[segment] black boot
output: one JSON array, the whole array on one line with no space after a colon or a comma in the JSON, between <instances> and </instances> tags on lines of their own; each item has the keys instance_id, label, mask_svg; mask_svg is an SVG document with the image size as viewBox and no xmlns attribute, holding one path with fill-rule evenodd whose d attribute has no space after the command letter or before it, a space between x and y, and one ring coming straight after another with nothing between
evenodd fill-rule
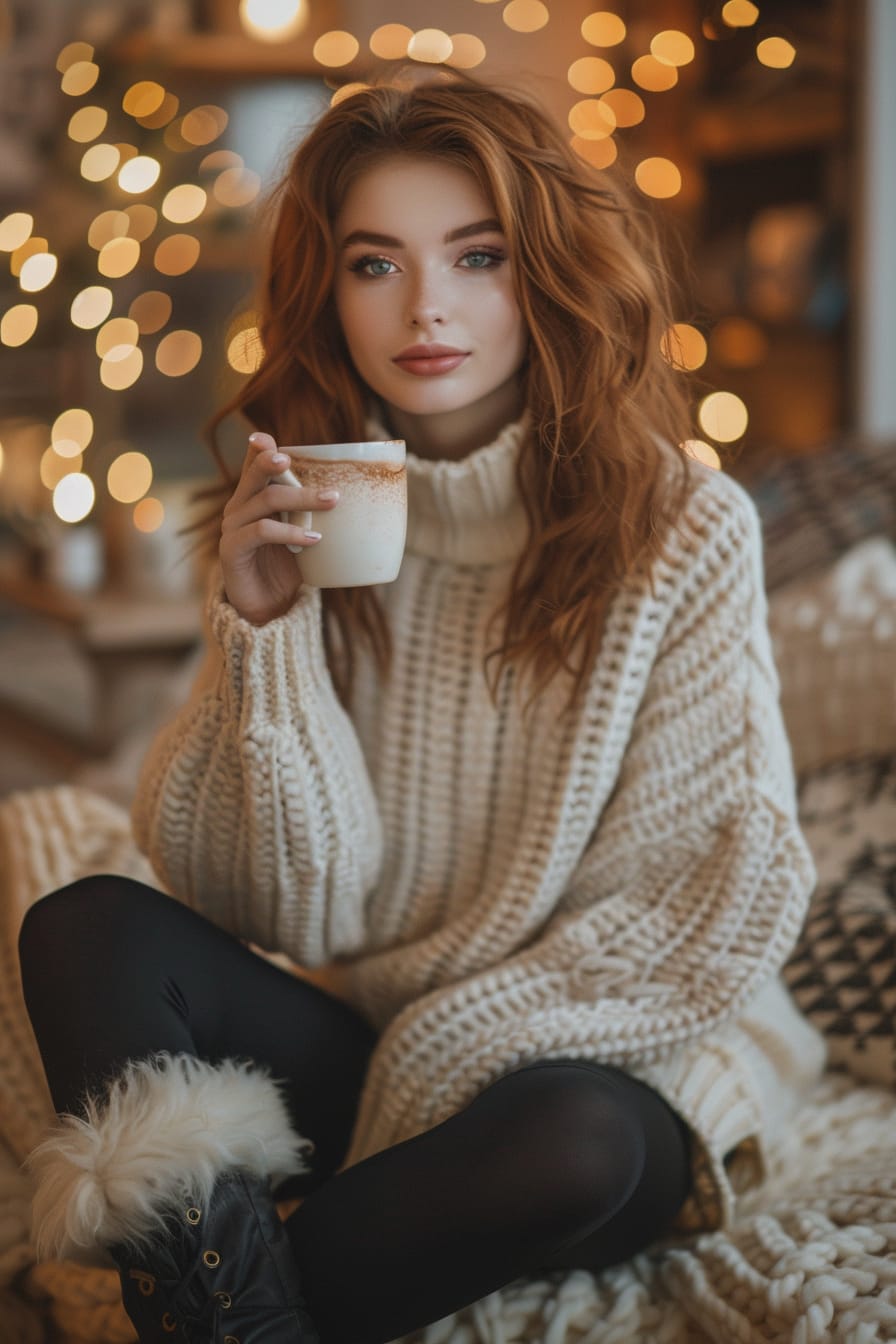
<instances>
[{"instance_id":1,"label":"black boot","mask_svg":"<svg viewBox=\"0 0 896 1344\"><path fill-rule=\"evenodd\" d=\"M318 1336L305 1309L293 1253L266 1182L238 1171L221 1176L206 1206L185 1201L179 1217L171 1215L167 1233L135 1253L122 1246L109 1250L120 1271L123 1304L143 1344L167 1344L184 1340L204 1344L319 1344Z\"/></svg>"},{"instance_id":2,"label":"black boot","mask_svg":"<svg viewBox=\"0 0 896 1344\"><path fill-rule=\"evenodd\" d=\"M130 1064L98 1095L86 1098L83 1116L63 1115L55 1130L28 1159L35 1182L33 1229L38 1258L73 1259L92 1264L115 1264L120 1272L124 1305L144 1344L186 1341L217 1344L316 1344L317 1335L303 1307L297 1267L270 1191L284 1179L307 1170L304 1156L312 1145L295 1133L277 1083L253 1064L226 1060L214 1065L191 1056L162 1054Z\"/></svg>"}]
</instances>

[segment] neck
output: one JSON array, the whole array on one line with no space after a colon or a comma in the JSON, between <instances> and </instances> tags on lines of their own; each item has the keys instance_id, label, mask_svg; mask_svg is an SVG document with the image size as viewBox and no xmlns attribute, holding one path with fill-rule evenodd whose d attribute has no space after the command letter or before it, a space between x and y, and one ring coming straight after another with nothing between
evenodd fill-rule
<instances>
[{"instance_id":1,"label":"neck","mask_svg":"<svg viewBox=\"0 0 896 1344\"><path fill-rule=\"evenodd\" d=\"M409 450L421 459L458 461L493 441L505 425L519 418L524 408L524 397L520 379L515 376L477 402L454 410L426 415L415 414L382 402L385 421L394 437L406 439Z\"/></svg>"}]
</instances>

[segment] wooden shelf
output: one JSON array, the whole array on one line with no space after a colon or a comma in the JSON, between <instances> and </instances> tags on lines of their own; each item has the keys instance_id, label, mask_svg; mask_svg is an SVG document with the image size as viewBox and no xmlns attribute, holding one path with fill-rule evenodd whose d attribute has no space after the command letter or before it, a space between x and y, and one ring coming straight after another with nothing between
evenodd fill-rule
<instances>
[{"instance_id":1,"label":"wooden shelf","mask_svg":"<svg viewBox=\"0 0 896 1344\"><path fill-rule=\"evenodd\" d=\"M231 79L235 76L260 77L313 77L323 81L329 74L341 83L361 77L356 63L328 70L313 59L313 38L268 44L237 34L186 34L176 39L163 40L152 34L137 32L115 44L111 53L114 60L129 66L161 66L174 72Z\"/></svg>"},{"instance_id":2,"label":"wooden shelf","mask_svg":"<svg viewBox=\"0 0 896 1344\"><path fill-rule=\"evenodd\" d=\"M696 111L689 126L694 152L708 160L722 161L763 156L829 143L845 133L847 123L844 97L835 88L796 88L747 108L743 102L705 101Z\"/></svg>"}]
</instances>

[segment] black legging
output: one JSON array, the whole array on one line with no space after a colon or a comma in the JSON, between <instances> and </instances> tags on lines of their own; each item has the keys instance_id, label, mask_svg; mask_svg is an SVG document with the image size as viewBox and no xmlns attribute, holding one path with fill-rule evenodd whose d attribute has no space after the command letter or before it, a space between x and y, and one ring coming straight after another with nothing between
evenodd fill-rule
<instances>
[{"instance_id":1,"label":"black legging","mask_svg":"<svg viewBox=\"0 0 896 1344\"><path fill-rule=\"evenodd\" d=\"M282 1080L295 1128L314 1143L313 1172L277 1190L304 1198L286 1223L300 1269L309 1311L325 1344L382 1344L451 1313L522 1276L573 1267L599 1269L626 1259L665 1232L689 1190L687 1130L657 1093L615 1069L580 1060L544 1061L510 1072L485 1089L471 1104L433 1129L336 1174L346 1151L376 1033L354 1010L320 989L264 960L236 939L168 897L129 879L101 876L83 880L42 899L28 913L19 940L24 992L54 1103L59 1112L81 1113L85 1090L96 1090L127 1061L162 1051L192 1053L212 1062L233 1056L267 1065Z\"/></svg>"}]
</instances>

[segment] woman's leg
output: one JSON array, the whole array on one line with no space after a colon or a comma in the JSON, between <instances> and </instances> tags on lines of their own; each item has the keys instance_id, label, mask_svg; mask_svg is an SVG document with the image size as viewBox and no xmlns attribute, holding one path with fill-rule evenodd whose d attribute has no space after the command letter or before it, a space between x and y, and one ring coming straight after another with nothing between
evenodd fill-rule
<instances>
[{"instance_id":1,"label":"woman's leg","mask_svg":"<svg viewBox=\"0 0 896 1344\"><path fill-rule=\"evenodd\" d=\"M665 1233L690 1189L689 1142L686 1128L655 1092L617 1070L581 1061L563 1060L530 1065L498 1080L462 1111L430 1131L384 1151L334 1176L305 1199L285 1224L305 1280L308 1308L325 1344L381 1344L453 1312L522 1276L577 1266L598 1270L628 1257Z\"/></svg>"}]
</instances>

